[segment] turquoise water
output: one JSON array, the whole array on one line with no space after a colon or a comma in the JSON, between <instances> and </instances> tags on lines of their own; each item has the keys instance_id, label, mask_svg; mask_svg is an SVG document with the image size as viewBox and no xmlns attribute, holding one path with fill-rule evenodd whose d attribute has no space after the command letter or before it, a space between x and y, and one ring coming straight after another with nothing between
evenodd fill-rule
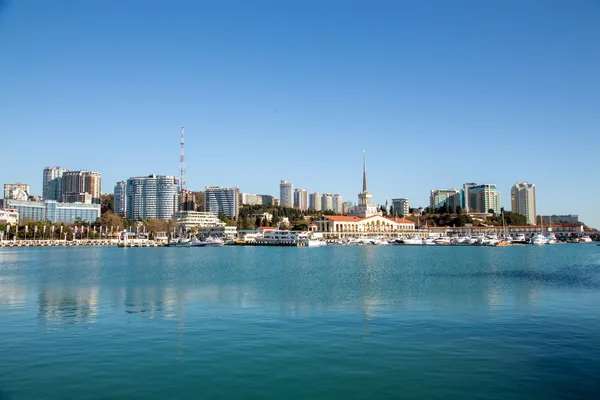
<instances>
[{"instance_id":1,"label":"turquoise water","mask_svg":"<svg viewBox=\"0 0 600 400\"><path fill-rule=\"evenodd\" d=\"M597 398L600 391L600 246L576 245L527 246L508 248L367 246L308 248L56 248L0 249L0 399L61 398L287 398L483 398L488 399Z\"/></svg>"}]
</instances>

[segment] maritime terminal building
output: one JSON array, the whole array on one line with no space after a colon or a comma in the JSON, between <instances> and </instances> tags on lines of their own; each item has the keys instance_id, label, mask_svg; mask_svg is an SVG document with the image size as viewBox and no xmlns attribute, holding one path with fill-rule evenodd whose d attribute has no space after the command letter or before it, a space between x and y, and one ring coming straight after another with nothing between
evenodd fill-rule
<instances>
[{"instance_id":1,"label":"maritime terminal building","mask_svg":"<svg viewBox=\"0 0 600 400\"><path fill-rule=\"evenodd\" d=\"M358 195L358 205L350 212L348 216L330 216L324 215L315 221L317 228L317 232L321 232L326 239L365 236L387 236L410 235L415 234L415 223L409 220L402 218L391 218L383 217L376 207L372 203L372 194L367 190L366 158L363 161L363 189Z\"/></svg>"}]
</instances>

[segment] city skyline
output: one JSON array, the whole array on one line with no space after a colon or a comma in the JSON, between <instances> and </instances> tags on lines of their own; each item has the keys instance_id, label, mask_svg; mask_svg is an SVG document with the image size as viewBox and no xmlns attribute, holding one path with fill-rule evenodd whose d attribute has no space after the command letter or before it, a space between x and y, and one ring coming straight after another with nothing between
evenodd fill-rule
<instances>
[{"instance_id":1,"label":"city skyline","mask_svg":"<svg viewBox=\"0 0 600 400\"><path fill-rule=\"evenodd\" d=\"M182 120L186 128L186 188L199 191L206 186L240 187L240 191L278 196L278 181L285 179L310 193L339 193L343 199L355 199L360 187L360 153L366 148L369 155L369 186L375 204L408 197L412 207L427 206L430 189L459 187L465 182L494 182L502 195L501 204L510 209L510 188L520 180L535 183L537 214L578 214L589 226L600 226L593 172L583 161L594 158L600 120L593 106L600 103L600 55L591 51L600 36L598 5L590 2L541 4L514 2L512 8L466 1L463 6L380 3L370 7L304 4L240 5L232 10L223 5L183 3L170 6L161 5L141 11L133 5L108 2L101 8L85 3L31 4L12 2L0 16L0 33L7 43L0 72L12 79L4 83L0 97L5 113L0 128L5 138L27 138L26 151L6 153L0 183L28 183L32 194L42 194L40 171L47 165L60 165L102 173L102 193L111 193L116 182L151 173L178 176Z\"/></svg>"}]
</instances>

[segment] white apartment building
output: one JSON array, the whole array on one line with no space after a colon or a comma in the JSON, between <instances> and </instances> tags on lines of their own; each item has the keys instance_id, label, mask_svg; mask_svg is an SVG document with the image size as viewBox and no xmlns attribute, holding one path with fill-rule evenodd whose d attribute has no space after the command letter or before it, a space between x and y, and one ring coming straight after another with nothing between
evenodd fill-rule
<instances>
[{"instance_id":1,"label":"white apartment building","mask_svg":"<svg viewBox=\"0 0 600 400\"><path fill-rule=\"evenodd\" d=\"M284 207L293 207L294 203L293 201L294 199L293 195L294 195L293 187L292 183L285 180L281 180L280 185L280 205Z\"/></svg>"},{"instance_id":2,"label":"white apartment building","mask_svg":"<svg viewBox=\"0 0 600 400\"><path fill-rule=\"evenodd\" d=\"M242 193L242 204L245 205L262 205L263 203L263 196L259 194Z\"/></svg>"},{"instance_id":3,"label":"white apartment building","mask_svg":"<svg viewBox=\"0 0 600 400\"><path fill-rule=\"evenodd\" d=\"M525 216L528 224L531 225L536 225L536 208L535 185L524 182L518 182L511 188L511 207L512 211Z\"/></svg>"},{"instance_id":4,"label":"white apartment building","mask_svg":"<svg viewBox=\"0 0 600 400\"><path fill-rule=\"evenodd\" d=\"M315 193L311 193L309 196L309 209L312 210L317 211L321 211L321 194L320 194L316 192Z\"/></svg>"},{"instance_id":5,"label":"white apartment building","mask_svg":"<svg viewBox=\"0 0 600 400\"><path fill-rule=\"evenodd\" d=\"M333 209L333 194L329 193L328 193L321 195L321 211L332 211Z\"/></svg>"},{"instance_id":6,"label":"white apartment building","mask_svg":"<svg viewBox=\"0 0 600 400\"><path fill-rule=\"evenodd\" d=\"M294 190L294 208L296 208L302 210L307 210L308 208L308 194L307 190L302 188L299 188Z\"/></svg>"},{"instance_id":7,"label":"white apartment building","mask_svg":"<svg viewBox=\"0 0 600 400\"><path fill-rule=\"evenodd\" d=\"M224 214L233 219L237 218L239 214L239 188L235 187L229 188L218 186L206 186L205 190L204 207L205 212L211 212L217 215L220 213Z\"/></svg>"},{"instance_id":8,"label":"white apartment building","mask_svg":"<svg viewBox=\"0 0 600 400\"><path fill-rule=\"evenodd\" d=\"M50 167L46 167L43 171L43 200L49 200L62 201L62 175L69 170L68 169L55 166Z\"/></svg>"},{"instance_id":9,"label":"white apartment building","mask_svg":"<svg viewBox=\"0 0 600 400\"><path fill-rule=\"evenodd\" d=\"M165 219L170 219L178 209L178 198L179 184L178 179L174 176L153 175L141 177L132 177L127 180L126 187L126 218L130 220Z\"/></svg>"},{"instance_id":10,"label":"white apartment building","mask_svg":"<svg viewBox=\"0 0 600 400\"><path fill-rule=\"evenodd\" d=\"M343 212L343 203L342 196L338 194L334 194L332 197L332 210L337 213L342 214Z\"/></svg>"},{"instance_id":11,"label":"white apartment building","mask_svg":"<svg viewBox=\"0 0 600 400\"><path fill-rule=\"evenodd\" d=\"M29 196L29 185L27 184L21 183L17 183L9 184L4 184L4 199L24 200L28 200Z\"/></svg>"}]
</instances>

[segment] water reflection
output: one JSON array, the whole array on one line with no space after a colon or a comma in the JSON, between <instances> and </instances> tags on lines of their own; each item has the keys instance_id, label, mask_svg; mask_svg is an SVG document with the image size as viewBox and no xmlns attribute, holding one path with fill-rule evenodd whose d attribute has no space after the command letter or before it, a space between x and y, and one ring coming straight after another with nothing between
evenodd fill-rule
<instances>
[{"instance_id":1,"label":"water reflection","mask_svg":"<svg viewBox=\"0 0 600 400\"><path fill-rule=\"evenodd\" d=\"M0 306L5 306L14 308L19 307L23 307L25 304L27 296L27 290L25 285L15 284L12 280L0 278Z\"/></svg>"},{"instance_id":2,"label":"water reflection","mask_svg":"<svg viewBox=\"0 0 600 400\"><path fill-rule=\"evenodd\" d=\"M95 322L99 312L99 289L96 287L87 288L81 287L47 287L40 290L38 299L39 309L39 315L46 324L66 324L89 323Z\"/></svg>"},{"instance_id":3,"label":"water reflection","mask_svg":"<svg viewBox=\"0 0 600 400\"><path fill-rule=\"evenodd\" d=\"M600 289L600 270L597 265L573 264L577 256L553 256L527 249L516 249L512 252L495 249L467 249L445 248L409 249L365 247L359 248L287 249L265 248L225 248L212 252L159 249L152 257L139 258L152 250L119 253L114 249L96 250L91 256L78 252L55 258L42 257L44 263L36 264L18 259L13 262L27 264L28 268L0 268L0 306L19 306L26 302L28 286L23 284L38 281L37 299L39 314L45 323L72 324L95 322L102 314L177 321L180 329L184 329L184 316L208 315L237 310L248 313L276 311L282 316L300 317L317 312L360 312L367 332L370 322L381 311L399 310L416 313L429 309L461 310L466 306L491 311L511 307L525 309L539 301L541 292L557 288Z\"/></svg>"}]
</instances>

